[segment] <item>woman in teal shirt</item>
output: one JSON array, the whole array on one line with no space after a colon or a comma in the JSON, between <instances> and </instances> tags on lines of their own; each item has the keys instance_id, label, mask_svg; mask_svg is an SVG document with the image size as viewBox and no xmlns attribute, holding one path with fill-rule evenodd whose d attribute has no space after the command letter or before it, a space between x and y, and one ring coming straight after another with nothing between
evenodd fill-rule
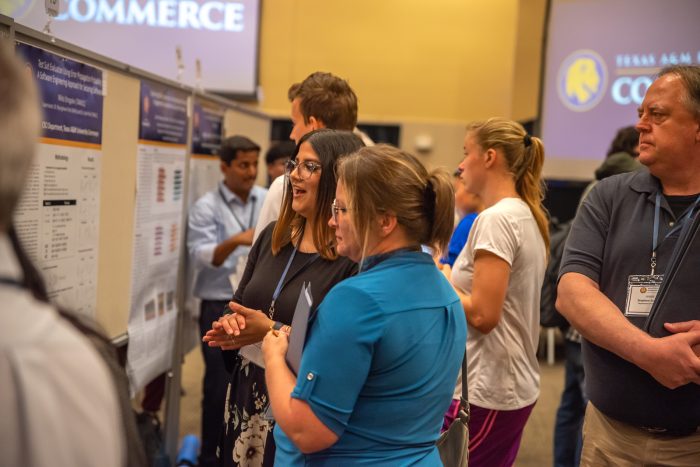
<instances>
[{"instance_id":1,"label":"woman in teal shirt","mask_svg":"<svg viewBox=\"0 0 700 467\"><path fill-rule=\"evenodd\" d=\"M439 435L444 413L450 403L465 347L466 323L459 299L430 256L420 251L421 243L442 250L447 245L452 229L454 198L448 174L440 170L429 174L415 157L388 145L363 149L339 162L337 192L330 224L335 230L338 253L360 263L360 274L338 284L328 293L311 322L298 379L289 369L284 359L287 343L286 334L269 332L263 346L266 368L266 380L277 427L275 431L277 465L440 465L440 458L434 444Z\"/></svg>"}]
</instances>

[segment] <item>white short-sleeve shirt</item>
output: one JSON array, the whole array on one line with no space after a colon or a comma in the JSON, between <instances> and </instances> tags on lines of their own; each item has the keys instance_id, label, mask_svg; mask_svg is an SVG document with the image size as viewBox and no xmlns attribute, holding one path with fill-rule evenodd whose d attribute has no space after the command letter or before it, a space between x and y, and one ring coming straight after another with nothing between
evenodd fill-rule
<instances>
[{"instance_id":1,"label":"white short-sleeve shirt","mask_svg":"<svg viewBox=\"0 0 700 467\"><path fill-rule=\"evenodd\" d=\"M535 402L539 395L539 367L536 356L539 336L539 311L540 295L546 264L546 248L536 222L527 204L519 198L505 198L479 214L473 225L467 243L455 262L451 278L453 284L471 294L475 253L480 250L487 251L505 260L512 267L500 321L490 333L484 334L469 326L467 342L469 398L471 403L484 408L498 410L513 410L523 408ZM455 393L458 399L461 386Z\"/></svg>"}]
</instances>

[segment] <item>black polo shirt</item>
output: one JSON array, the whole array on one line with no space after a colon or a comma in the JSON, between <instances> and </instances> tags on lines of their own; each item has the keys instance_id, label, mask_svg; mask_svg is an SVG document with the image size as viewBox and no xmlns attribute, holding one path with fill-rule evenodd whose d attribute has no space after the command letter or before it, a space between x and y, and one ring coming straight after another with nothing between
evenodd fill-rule
<instances>
[{"instance_id":1,"label":"black polo shirt","mask_svg":"<svg viewBox=\"0 0 700 467\"><path fill-rule=\"evenodd\" d=\"M656 193L661 191L660 181L645 169L610 177L599 182L582 203L572 227L564 252L559 277L570 272L583 274L597 283L601 291L623 312L626 306L627 284L629 275L650 274L650 266ZM633 425L680 430L700 426L700 386L691 384L672 390L665 388L639 367L584 339L583 350L587 395L596 407L608 416ZM665 198L661 197L659 237L660 245L657 250L656 274L663 274L679 235L678 229L667 237L677 221ZM646 318L627 318L639 328L643 328Z\"/></svg>"}]
</instances>

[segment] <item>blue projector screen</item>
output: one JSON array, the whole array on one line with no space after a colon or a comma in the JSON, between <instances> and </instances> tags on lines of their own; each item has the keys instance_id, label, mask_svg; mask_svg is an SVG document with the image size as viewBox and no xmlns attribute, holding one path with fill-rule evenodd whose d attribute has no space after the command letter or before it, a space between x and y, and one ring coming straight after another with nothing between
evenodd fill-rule
<instances>
[{"instance_id":1,"label":"blue projector screen","mask_svg":"<svg viewBox=\"0 0 700 467\"><path fill-rule=\"evenodd\" d=\"M700 36L698 25L700 18L700 0L552 0L549 20L542 102L541 129L546 151L545 173L549 178L593 179L593 171L603 160L617 129L636 123L638 107L655 75L662 67L672 64L700 64Z\"/></svg>"},{"instance_id":2,"label":"blue projector screen","mask_svg":"<svg viewBox=\"0 0 700 467\"><path fill-rule=\"evenodd\" d=\"M60 0L60 14L52 23L51 29L55 37L114 59L173 80L178 78L176 47L181 47L183 67L182 82L192 86L196 85L195 60L200 59L202 72L201 87L207 90L229 94L254 96L257 85L257 76L260 0ZM47 20L43 0L11 0L0 4L0 13L13 18L18 23L42 31Z\"/></svg>"}]
</instances>

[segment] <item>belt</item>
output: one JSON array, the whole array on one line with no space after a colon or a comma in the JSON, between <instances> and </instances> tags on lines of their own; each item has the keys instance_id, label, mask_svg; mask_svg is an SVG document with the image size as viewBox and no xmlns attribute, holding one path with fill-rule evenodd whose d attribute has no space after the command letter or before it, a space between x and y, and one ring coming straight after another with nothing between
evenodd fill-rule
<instances>
[{"instance_id":1,"label":"belt","mask_svg":"<svg viewBox=\"0 0 700 467\"><path fill-rule=\"evenodd\" d=\"M637 427L644 431L650 434L659 436L668 437L686 437L695 434L696 432L700 432L700 426L679 428L671 428L655 427L641 426Z\"/></svg>"}]
</instances>

